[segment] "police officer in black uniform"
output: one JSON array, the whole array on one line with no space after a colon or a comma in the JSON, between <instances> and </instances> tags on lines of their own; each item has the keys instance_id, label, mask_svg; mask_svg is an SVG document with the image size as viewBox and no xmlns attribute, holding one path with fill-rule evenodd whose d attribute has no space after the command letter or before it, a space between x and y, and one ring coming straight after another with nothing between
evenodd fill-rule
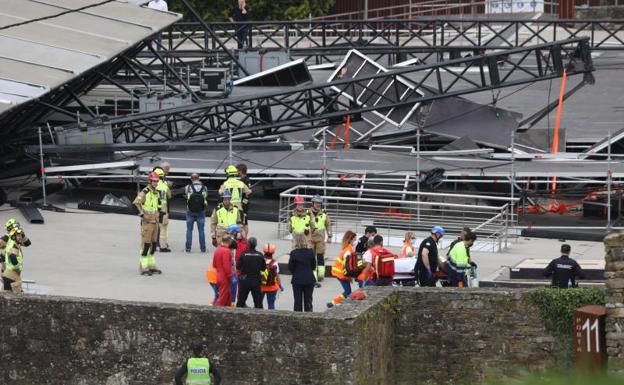
<instances>
[{"instance_id":1,"label":"police officer in black uniform","mask_svg":"<svg viewBox=\"0 0 624 385\"><path fill-rule=\"evenodd\" d=\"M431 231L431 236L423 240L420 245L417 256L417 261L414 270L417 276L420 287L435 287L437 280L435 273L439 270L438 243L445 234L445 230L440 226L434 226Z\"/></svg>"},{"instance_id":2,"label":"police officer in black uniform","mask_svg":"<svg viewBox=\"0 0 624 385\"><path fill-rule=\"evenodd\" d=\"M567 244L563 244L561 247L561 257L552 260L542 273L546 277L552 277L552 286L560 288L568 288L570 284L574 288L576 285L576 278L583 279L584 275L580 265L573 259L569 257L571 246Z\"/></svg>"}]
</instances>

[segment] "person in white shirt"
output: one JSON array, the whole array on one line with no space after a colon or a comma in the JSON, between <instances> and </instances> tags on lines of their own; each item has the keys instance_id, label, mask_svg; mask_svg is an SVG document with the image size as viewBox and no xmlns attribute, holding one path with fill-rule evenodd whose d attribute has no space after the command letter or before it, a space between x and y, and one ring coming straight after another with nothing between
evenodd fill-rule
<instances>
[{"instance_id":1,"label":"person in white shirt","mask_svg":"<svg viewBox=\"0 0 624 385\"><path fill-rule=\"evenodd\" d=\"M168 6L166 1L164 0L153 0L148 3L147 7L156 10L166 12L168 12ZM162 32L160 32L157 37L156 39L157 45L156 49L159 50L162 48Z\"/></svg>"}]
</instances>

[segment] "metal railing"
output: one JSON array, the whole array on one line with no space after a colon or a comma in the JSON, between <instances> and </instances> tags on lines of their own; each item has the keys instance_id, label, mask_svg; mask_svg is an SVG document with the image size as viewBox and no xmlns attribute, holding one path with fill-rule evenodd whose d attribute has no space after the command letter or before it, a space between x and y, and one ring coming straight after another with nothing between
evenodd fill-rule
<instances>
[{"instance_id":1,"label":"metal railing","mask_svg":"<svg viewBox=\"0 0 624 385\"><path fill-rule=\"evenodd\" d=\"M444 227L449 235L444 241L449 243L464 226L472 228L479 235L477 249L499 252L507 248L508 230L511 224L510 198L486 196L482 195L429 193L398 190L365 189L338 187L327 187L307 185L298 185L281 193L278 226L278 238L289 238L288 221L294 209L293 198L302 195L308 202L316 193L324 198L324 209L331 218L334 241L339 242L345 230L351 230L361 235L367 225L374 225L389 246L401 246L406 231L417 232L420 237L424 238L432 226L439 225Z\"/></svg>"}]
</instances>

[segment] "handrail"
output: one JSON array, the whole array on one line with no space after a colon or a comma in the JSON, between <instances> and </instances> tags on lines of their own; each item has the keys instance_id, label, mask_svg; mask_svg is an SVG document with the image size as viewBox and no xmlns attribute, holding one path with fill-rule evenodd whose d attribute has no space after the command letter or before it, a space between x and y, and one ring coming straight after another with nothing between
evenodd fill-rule
<instances>
[{"instance_id":1,"label":"handrail","mask_svg":"<svg viewBox=\"0 0 624 385\"><path fill-rule=\"evenodd\" d=\"M436 197L448 197L450 194L424 192L406 191L402 190L398 191L375 189L367 189L364 191L369 192L382 193L400 195L417 195ZM292 194L292 191L300 188L322 190L353 192L357 192L360 190L356 188L340 187L327 187L307 185L297 185L286 190L281 194ZM459 198L480 199L492 201L518 202L520 198L501 197L469 194L454 194L451 196Z\"/></svg>"}]
</instances>

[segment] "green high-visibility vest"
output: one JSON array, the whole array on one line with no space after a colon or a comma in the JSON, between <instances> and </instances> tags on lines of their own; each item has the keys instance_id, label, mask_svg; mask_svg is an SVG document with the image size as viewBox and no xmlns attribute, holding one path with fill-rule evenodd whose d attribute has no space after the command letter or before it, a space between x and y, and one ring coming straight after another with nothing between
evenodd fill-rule
<instances>
[{"instance_id":1,"label":"green high-visibility vest","mask_svg":"<svg viewBox=\"0 0 624 385\"><path fill-rule=\"evenodd\" d=\"M166 204L168 197L167 197L169 189L169 188L168 184L163 180L161 178L158 182L156 189L160 192L161 202L162 200L163 205Z\"/></svg>"},{"instance_id":2,"label":"green high-visibility vest","mask_svg":"<svg viewBox=\"0 0 624 385\"><path fill-rule=\"evenodd\" d=\"M304 233L305 231L310 229L310 215L308 214L301 216L294 214L293 214L290 219L291 227L293 232L296 233Z\"/></svg>"},{"instance_id":3,"label":"green high-visibility vest","mask_svg":"<svg viewBox=\"0 0 624 385\"><path fill-rule=\"evenodd\" d=\"M231 195L231 200L232 204L239 206L242 201L243 190L246 185L240 180L234 177L231 177L226 179L226 180L223 184L223 189L230 190L232 197Z\"/></svg>"},{"instance_id":4,"label":"green high-visibility vest","mask_svg":"<svg viewBox=\"0 0 624 385\"><path fill-rule=\"evenodd\" d=\"M5 266L6 270L13 271L22 271L23 267L23 261L24 259L23 254L20 248L18 248L17 261L17 265L14 265L9 257L10 254L15 245L15 241L11 237L8 241L4 251L5 255Z\"/></svg>"},{"instance_id":5,"label":"green high-visibility vest","mask_svg":"<svg viewBox=\"0 0 624 385\"><path fill-rule=\"evenodd\" d=\"M469 262L469 259L466 247L462 241L456 243L450 252L449 257L450 261L455 265L460 268L468 266Z\"/></svg>"},{"instance_id":6,"label":"green high-visibility vest","mask_svg":"<svg viewBox=\"0 0 624 385\"><path fill-rule=\"evenodd\" d=\"M149 188L143 188L143 192L145 195L145 201L142 205L143 210L149 212L153 213L157 211L161 206L160 194L156 191Z\"/></svg>"},{"instance_id":7,"label":"green high-visibility vest","mask_svg":"<svg viewBox=\"0 0 624 385\"><path fill-rule=\"evenodd\" d=\"M187 362L187 368L186 385L211 385L210 372L210 364L208 358L189 358Z\"/></svg>"},{"instance_id":8,"label":"green high-visibility vest","mask_svg":"<svg viewBox=\"0 0 624 385\"><path fill-rule=\"evenodd\" d=\"M325 211L321 211L320 213L316 214L315 215L315 226L314 226L316 230L324 230L325 228L326 221L327 215Z\"/></svg>"},{"instance_id":9,"label":"green high-visibility vest","mask_svg":"<svg viewBox=\"0 0 624 385\"><path fill-rule=\"evenodd\" d=\"M237 224L238 216L238 208L232 205L229 210L222 205L221 204L216 212L217 218L217 227L226 227Z\"/></svg>"}]
</instances>

